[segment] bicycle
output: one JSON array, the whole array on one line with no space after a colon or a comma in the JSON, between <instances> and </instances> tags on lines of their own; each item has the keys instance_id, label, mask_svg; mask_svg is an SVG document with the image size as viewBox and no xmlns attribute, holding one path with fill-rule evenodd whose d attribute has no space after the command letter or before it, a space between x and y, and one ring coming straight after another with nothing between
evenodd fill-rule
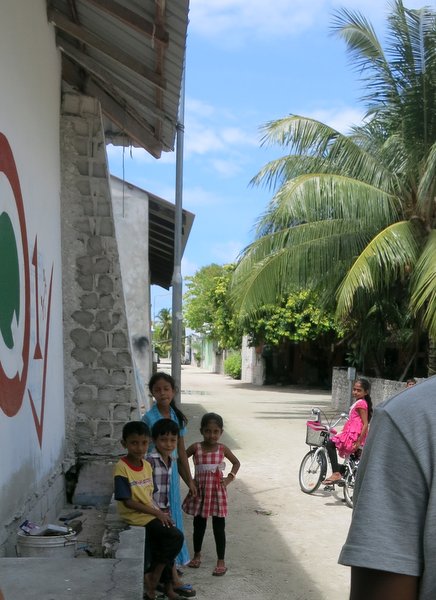
<instances>
[{"instance_id":1,"label":"bicycle","mask_svg":"<svg viewBox=\"0 0 436 600\"><path fill-rule=\"evenodd\" d=\"M311 494L318 490L327 473L328 461L328 455L326 447L326 443L332 435L337 433L335 427L341 420L345 420L349 417L346 413L342 413L334 423L329 423L325 417L327 424L321 423L321 413L325 416L319 408L312 408L312 414L316 419L307 421L306 442L311 448L303 458L299 470L299 481L301 490L305 493ZM347 457L341 467L342 479L332 484L326 485L324 489L328 491L334 490L336 485L343 487L344 499L347 505L352 508L355 479L359 460L359 452L358 452Z\"/></svg>"}]
</instances>

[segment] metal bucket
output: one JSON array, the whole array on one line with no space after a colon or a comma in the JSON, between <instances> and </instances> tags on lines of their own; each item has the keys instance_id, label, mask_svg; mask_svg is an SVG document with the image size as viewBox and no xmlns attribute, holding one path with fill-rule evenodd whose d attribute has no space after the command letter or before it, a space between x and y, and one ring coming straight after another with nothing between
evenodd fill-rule
<instances>
[{"instance_id":1,"label":"metal bucket","mask_svg":"<svg viewBox=\"0 0 436 600\"><path fill-rule=\"evenodd\" d=\"M77 544L76 533L70 533L62 535L40 536L32 535L34 536L27 535L23 532L19 531L17 535L17 541L16 552L18 557L39 557L43 558L47 557L70 558L74 558Z\"/></svg>"}]
</instances>

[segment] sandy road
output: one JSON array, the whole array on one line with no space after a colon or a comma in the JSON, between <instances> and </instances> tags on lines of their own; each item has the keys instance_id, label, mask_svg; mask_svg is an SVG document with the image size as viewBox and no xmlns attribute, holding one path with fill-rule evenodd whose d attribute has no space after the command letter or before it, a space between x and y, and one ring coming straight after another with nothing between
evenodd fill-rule
<instances>
[{"instance_id":1,"label":"sandy road","mask_svg":"<svg viewBox=\"0 0 436 600\"><path fill-rule=\"evenodd\" d=\"M223 376L209 373L193 366L184 366L182 372L182 408L189 418L187 444L200 440L199 423L203 412L216 411L224 417L225 431L221 440L233 450L243 464L237 478L229 488L229 516L227 520L227 555L228 573L220 578L210 576L216 559L211 525L206 533L202 564L199 570L187 569L184 579L195 586L199 600L238 599L346 600L348 596L349 570L337 564L337 558L347 532L352 513L342 500L342 491L331 493L320 491L311 496L301 493L298 483L298 471L301 460L308 448L305 444L305 424L312 406L319 406L329 410L330 395L296 387L257 387L240 383ZM186 516L186 534L192 551L192 520Z\"/></svg>"}]
</instances>

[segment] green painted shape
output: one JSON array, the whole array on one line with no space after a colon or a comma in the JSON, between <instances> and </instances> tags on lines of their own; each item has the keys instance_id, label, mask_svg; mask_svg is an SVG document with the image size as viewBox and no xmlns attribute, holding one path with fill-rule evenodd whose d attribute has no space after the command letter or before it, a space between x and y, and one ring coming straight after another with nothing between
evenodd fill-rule
<instances>
[{"instance_id":1,"label":"green painted shape","mask_svg":"<svg viewBox=\"0 0 436 600\"><path fill-rule=\"evenodd\" d=\"M13 348L14 343L12 331L12 323L14 312L18 323L20 313L20 281L18 255L16 240L12 223L8 214L4 212L0 214L0 331L6 345L9 349Z\"/></svg>"}]
</instances>

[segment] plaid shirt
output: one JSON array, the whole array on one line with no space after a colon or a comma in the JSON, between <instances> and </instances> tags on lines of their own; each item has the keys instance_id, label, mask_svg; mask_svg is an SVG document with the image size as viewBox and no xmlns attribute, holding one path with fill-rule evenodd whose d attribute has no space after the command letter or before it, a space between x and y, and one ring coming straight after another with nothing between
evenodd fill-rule
<instances>
[{"instance_id":1,"label":"plaid shirt","mask_svg":"<svg viewBox=\"0 0 436 600\"><path fill-rule=\"evenodd\" d=\"M147 455L146 459L150 464L152 468L154 489L153 494L153 500L161 510L170 512L170 485L172 469L172 458L170 458L169 466L166 465L161 456L157 451L155 451Z\"/></svg>"}]
</instances>

